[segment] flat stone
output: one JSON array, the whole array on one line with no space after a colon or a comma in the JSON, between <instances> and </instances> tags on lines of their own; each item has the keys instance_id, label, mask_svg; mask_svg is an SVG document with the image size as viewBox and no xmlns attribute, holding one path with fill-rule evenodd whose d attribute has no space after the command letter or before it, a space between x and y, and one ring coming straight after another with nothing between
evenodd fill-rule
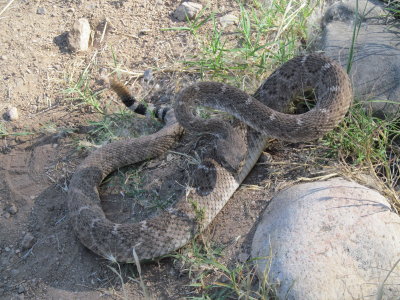
<instances>
[{"instance_id":1,"label":"flat stone","mask_svg":"<svg viewBox=\"0 0 400 300\"><path fill-rule=\"evenodd\" d=\"M267 273L269 283L276 284L279 299L300 299L304 300L335 299L375 299L381 284L400 256L400 217L394 212L386 199L376 191L343 179L336 178L331 180L297 185L281 192L273 199L265 212L253 238L252 251L252 258L265 258L256 260L258 274L261 279ZM397 275L400 269L398 264L387 280L382 290L383 299L397 299L400 294Z\"/></svg>"},{"instance_id":2,"label":"flat stone","mask_svg":"<svg viewBox=\"0 0 400 300\"><path fill-rule=\"evenodd\" d=\"M73 24L73 28L71 30L68 34L68 41L69 49L74 52L83 51L88 51L91 30L89 22L86 18L80 18Z\"/></svg>"},{"instance_id":3,"label":"flat stone","mask_svg":"<svg viewBox=\"0 0 400 300\"><path fill-rule=\"evenodd\" d=\"M187 19L191 20L195 18L199 11L203 8L202 4L193 2L183 2L182 4L178 6L174 13L174 17L180 21L186 21Z\"/></svg>"}]
</instances>

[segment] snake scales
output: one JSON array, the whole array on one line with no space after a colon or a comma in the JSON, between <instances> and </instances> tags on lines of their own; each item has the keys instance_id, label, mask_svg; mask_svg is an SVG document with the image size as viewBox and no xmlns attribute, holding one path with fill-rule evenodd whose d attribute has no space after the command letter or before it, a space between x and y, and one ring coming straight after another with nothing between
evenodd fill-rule
<instances>
[{"instance_id":1,"label":"snake scales","mask_svg":"<svg viewBox=\"0 0 400 300\"><path fill-rule=\"evenodd\" d=\"M167 123L160 131L148 136L120 141L106 145L90 154L77 169L70 182L68 194L68 206L73 227L78 237L83 244L94 252L106 258L124 262L134 262L133 248L140 260L152 259L166 254L183 246L210 223L226 203L253 167L265 147L267 136L293 142L314 140L331 130L342 120L349 107L352 97L351 83L347 75L338 63L322 55L312 54L294 58L281 66L263 83L252 97L238 89L221 83L211 82L201 82L183 89L176 97L173 109L157 109L156 114ZM197 187L189 189L183 199L178 200L174 206L165 210L155 217L134 224L116 224L107 219L101 207L98 186L109 173L120 167L158 156L171 148L180 137L184 129L217 136L216 151L220 154L205 160L198 170ZM283 113L294 96L312 88L317 100L316 106L306 113L295 115ZM233 127L224 121L213 119L206 120L195 116L194 110L199 105L222 110L232 115L248 126ZM125 104L134 106L135 111L145 112L144 106L135 104L133 100L121 97ZM201 192L201 187L211 185L212 191Z\"/></svg>"}]
</instances>

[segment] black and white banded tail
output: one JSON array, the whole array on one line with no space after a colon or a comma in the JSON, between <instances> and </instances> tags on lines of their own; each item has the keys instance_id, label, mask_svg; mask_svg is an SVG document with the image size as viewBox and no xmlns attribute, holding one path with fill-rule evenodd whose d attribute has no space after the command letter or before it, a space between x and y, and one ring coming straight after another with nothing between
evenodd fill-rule
<instances>
[{"instance_id":1,"label":"black and white banded tail","mask_svg":"<svg viewBox=\"0 0 400 300\"><path fill-rule=\"evenodd\" d=\"M138 114L147 116L154 115L158 119L164 122L166 117L167 113L171 108L166 106L157 106L150 103L145 103L137 101L127 87L122 83L115 79L110 79L110 86L113 91L118 95L121 100L125 105L127 107L134 112Z\"/></svg>"}]
</instances>

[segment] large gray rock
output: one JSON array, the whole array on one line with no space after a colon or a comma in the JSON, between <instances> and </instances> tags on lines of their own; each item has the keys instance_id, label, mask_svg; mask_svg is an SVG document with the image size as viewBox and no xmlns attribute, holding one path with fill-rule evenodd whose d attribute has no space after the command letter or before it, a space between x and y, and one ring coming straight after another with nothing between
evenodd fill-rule
<instances>
[{"instance_id":1,"label":"large gray rock","mask_svg":"<svg viewBox=\"0 0 400 300\"><path fill-rule=\"evenodd\" d=\"M381 2L361 0L346 0L334 4L328 8L322 18L323 31L318 48L324 50L327 55L339 61L346 69L354 32L356 40L354 47L354 56L350 76L352 80L356 99L363 101L366 109L371 109L376 116L382 117L395 114L399 110L400 98L400 49L399 38L400 30L398 26L392 26L394 22L388 15ZM360 20L360 28L356 26Z\"/></svg>"},{"instance_id":2,"label":"large gray rock","mask_svg":"<svg viewBox=\"0 0 400 300\"><path fill-rule=\"evenodd\" d=\"M375 299L380 286L400 256L400 217L392 211L386 199L377 192L352 182L337 178L327 181L308 183L295 186L281 192L272 200L256 230L252 246L252 258L263 257L267 259L257 260L257 270L261 278L265 276L269 269L268 282L279 283L277 289L280 299L324 300L329 299ZM382 299L399 299L400 295L399 275L400 267L398 265L385 282Z\"/></svg>"}]
</instances>

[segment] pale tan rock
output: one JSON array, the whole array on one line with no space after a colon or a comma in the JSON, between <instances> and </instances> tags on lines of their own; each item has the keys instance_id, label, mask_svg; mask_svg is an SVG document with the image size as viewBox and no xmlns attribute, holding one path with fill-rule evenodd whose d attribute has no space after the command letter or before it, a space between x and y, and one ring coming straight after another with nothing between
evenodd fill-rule
<instances>
[{"instance_id":1,"label":"pale tan rock","mask_svg":"<svg viewBox=\"0 0 400 300\"><path fill-rule=\"evenodd\" d=\"M222 27L224 28L228 26L238 24L239 20L238 17L232 14L228 14L219 18L219 21Z\"/></svg>"},{"instance_id":2,"label":"pale tan rock","mask_svg":"<svg viewBox=\"0 0 400 300\"><path fill-rule=\"evenodd\" d=\"M88 20L84 18L83 18L76 20L72 28L68 35L68 41L69 49L74 52L84 51L88 51L91 30L90 25Z\"/></svg>"},{"instance_id":3,"label":"pale tan rock","mask_svg":"<svg viewBox=\"0 0 400 300\"><path fill-rule=\"evenodd\" d=\"M18 109L15 107L10 107L7 112L7 117L10 121L14 121L18 119L19 118Z\"/></svg>"}]
</instances>

